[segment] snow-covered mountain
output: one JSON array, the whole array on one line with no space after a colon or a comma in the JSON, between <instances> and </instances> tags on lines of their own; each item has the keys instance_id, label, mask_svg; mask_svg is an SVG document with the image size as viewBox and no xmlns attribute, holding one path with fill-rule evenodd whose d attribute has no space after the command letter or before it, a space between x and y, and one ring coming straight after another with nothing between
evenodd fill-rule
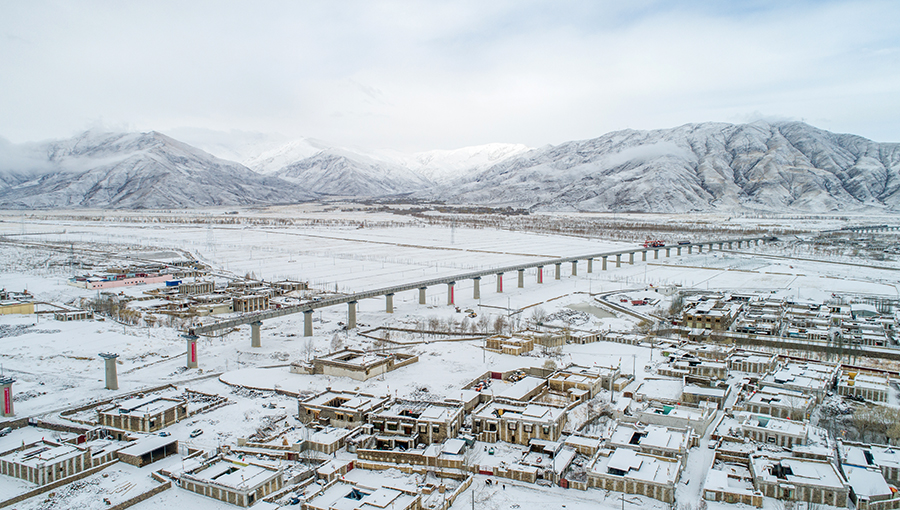
<instances>
[{"instance_id":1,"label":"snow-covered mountain","mask_svg":"<svg viewBox=\"0 0 900 510\"><path fill-rule=\"evenodd\" d=\"M682 212L700 210L763 209L773 211L835 211L873 207L900 210L900 143L876 143L858 136L832 133L798 122L772 123L759 122L739 125L719 123L690 124L671 129L648 131L627 130L610 133L595 139L570 142L533 151L508 159L474 176L460 179L431 191L430 196L453 202L515 206L547 210Z\"/></svg>"},{"instance_id":2,"label":"snow-covered mountain","mask_svg":"<svg viewBox=\"0 0 900 510\"><path fill-rule=\"evenodd\" d=\"M72 139L18 147L6 145L3 154L15 154L15 162L6 161L0 168L0 207L17 208L80 207L114 208L180 208L202 206L292 202L313 198L311 194L281 180L262 176L237 163L219 159L193 147L158 133L109 133L87 132Z\"/></svg>"},{"instance_id":3,"label":"snow-covered mountain","mask_svg":"<svg viewBox=\"0 0 900 510\"><path fill-rule=\"evenodd\" d=\"M250 163L264 153L275 150L290 142L289 137L276 133L263 133L238 130L222 131L200 128L181 127L165 130L166 135L197 148L221 159L238 162L256 171Z\"/></svg>"},{"instance_id":4,"label":"snow-covered mountain","mask_svg":"<svg viewBox=\"0 0 900 510\"><path fill-rule=\"evenodd\" d=\"M522 144L498 143L493 143L450 150L433 150L408 154L395 151L382 151L375 153L374 157L395 163L410 169L437 183L444 183L482 171L509 158L522 154L532 149Z\"/></svg>"},{"instance_id":5,"label":"snow-covered mountain","mask_svg":"<svg viewBox=\"0 0 900 510\"><path fill-rule=\"evenodd\" d=\"M217 205L291 203L326 196L367 198L404 195L453 203L510 206L544 210L679 212L717 210L807 211L811 212L874 209L900 210L900 143L877 143L855 135L836 134L796 122L773 123L759 122L748 124L704 123L650 131L621 130L597 138L532 149L521 145L501 144L407 154L391 151L365 152L336 148L308 138L274 147L268 138L256 139L258 154L251 153L255 138L236 135L241 147L229 150L229 141L204 141L222 153L240 151L260 174L241 164L219 158L160 133L88 133L63 141L14 145L0 139L0 207L16 208L41 207L181 208Z\"/></svg>"},{"instance_id":6,"label":"snow-covered mountain","mask_svg":"<svg viewBox=\"0 0 900 510\"><path fill-rule=\"evenodd\" d=\"M332 147L323 142L307 138L301 138L260 153L243 161L246 166L261 174L273 174L297 162L314 156Z\"/></svg>"},{"instance_id":7,"label":"snow-covered mountain","mask_svg":"<svg viewBox=\"0 0 900 510\"><path fill-rule=\"evenodd\" d=\"M384 161L376 160L364 155L339 149L328 149L293 163L274 173L275 176L302 186L313 193L349 197L375 197L389 195L405 194L431 187L433 183L421 175L403 166Z\"/></svg>"}]
</instances>

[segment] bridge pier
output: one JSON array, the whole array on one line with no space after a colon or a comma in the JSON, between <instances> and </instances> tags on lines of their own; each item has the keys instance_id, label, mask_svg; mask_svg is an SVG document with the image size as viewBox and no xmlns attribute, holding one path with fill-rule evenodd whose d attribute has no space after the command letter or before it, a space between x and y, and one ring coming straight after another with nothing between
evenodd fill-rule
<instances>
[{"instance_id":1,"label":"bridge pier","mask_svg":"<svg viewBox=\"0 0 900 510\"><path fill-rule=\"evenodd\" d=\"M251 326L251 347L256 348L261 347L260 330L261 322L257 321L250 324Z\"/></svg>"},{"instance_id":2,"label":"bridge pier","mask_svg":"<svg viewBox=\"0 0 900 510\"><path fill-rule=\"evenodd\" d=\"M426 303L426 291L427 287L423 287L419 288L419 304L421 305L425 305Z\"/></svg>"},{"instance_id":3,"label":"bridge pier","mask_svg":"<svg viewBox=\"0 0 900 510\"><path fill-rule=\"evenodd\" d=\"M681 256L682 252L682 248L681 247L677 247L676 250L677 250L676 253L677 256Z\"/></svg>"},{"instance_id":4,"label":"bridge pier","mask_svg":"<svg viewBox=\"0 0 900 510\"><path fill-rule=\"evenodd\" d=\"M393 298L394 294L392 293L387 293L389 294L385 294L386 302L386 313L392 313L394 312L393 303Z\"/></svg>"},{"instance_id":5,"label":"bridge pier","mask_svg":"<svg viewBox=\"0 0 900 510\"><path fill-rule=\"evenodd\" d=\"M621 254L616 254L616 268L620 268L621 266Z\"/></svg>"},{"instance_id":6,"label":"bridge pier","mask_svg":"<svg viewBox=\"0 0 900 510\"><path fill-rule=\"evenodd\" d=\"M703 253L703 246L702 244L698 244L697 246L698 250L698 253Z\"/></svg>"},{"instance_id":7,"label":"bridge pier","mask_svg":"<svg viewBox=\"0 0 900 510\"><path fill-rule=\"evenodd\" d=\"M607 256L602 256L601 270L603 271L607 271Z\"/></svg>"},{"instance_id":8,"label":"bridge pier","mask_svg":"<svg viewBox=\"0 0 900 510\"><path fill-rule=\"evenodd\" d=\"M593 258L588 258L587 261L587 273L592 273L593 265Z\"/></svg>"},{"instance_id":9,"label":"bridge pier","mask_svg":"<svg viewBox=\"0 0 900 510\"><path fill-rule=\"evenodd\" d=\"M561 277L561 263L556 263L555 266L555 279L560 281Z\"/></svg>"},{"instance_id":10,"label":"bridge pier","mask_svg":"<svg viewBox=\"0 0 900 510\"><path fill-rule=\"evenodd\" d=\"M473 299L478 300L480 299L480 283L481 277L474 277L473 280L474 287L473 294Z\"/></svg>"},{"instance_id":11,"label":"bridge pier","mask_svg":"<svg viewBox=\"0 0 900 510\"><path fill-rule=\"evenodd\" d=\"M0 375L0 395L2 395L2 405L0 405L0 417L14 417L14 398L12 389L12 385L16 380L12 377Z\"/></svg>"},{"instance_id":12,"label":"bridge pier","mask_svg":"<svg viewBox=\"0 0 900 510\"><path fill-rule=\"evenodd\" d=\"M732 248L732 242L728 242L727 245L728 249L731 250Z\"/></svg>"},{"instance_id":13,"label":"bridge pier","mask_svg":"<svg viewBox=\"0 0 900 510\"><path fill-rule=\"evenodd\" d=\"M503 273L498 273L497 276L497 280L496 284L497 290L495 290L499 293L503 293Z\"/></svg>"},{"instance_id":14,"label":"bridge pier","mask_svg":"<svg viewBox=\"0 0 900 510\"><path fill-rule=\"evenodd\" d=\"M525 270L523 269L519 269L518 272L518 288L524 288L524 276Z\"/></svg>"},{"instance_id":15,"label":"bridge pier","mask_svg":"<svg viewBox=\"0 0 900 510\"><path fill-rule=\"evenodd\" d=\"M577 261L572 261L571 264L572 264L572 268L571 272L572 276L577 276Z\"/></svg>"},{"instance_id":16,"label":"bridge pier","mask_svg":"<svg viewBox=\"0 0 900 510\"><path fill-rule=\"evenodd\" d=\"M687 250L688 248L688 254L692 254L693 252L693 247L692 245L688 245Z\"/></svg>"},{"instance_id":17,"label":"bridge pier","mask_svg":"<svg viewBox=\"0 0 900 510\"><path fill-rule=\"evenodd\" d=\"M543 282L543 266L538 266L536 275L538 284L542 284Z\"/></svg>"},{"instance_id":18,"label":"bridge pier","mask_svg":"<svg viewBox=\"0 0 900 510\"><path fill-rule=\"evenodd\" d=\"M634 264L634 258L635 252L630 252L629 255L629 264L632 265Z\"/></svg>"},{"instance_id":19,"label":"bridge pier","mask_svg":"<svg viewBox=\"0 0 900 510\"><path fill-rule=\"evenodd\" d=\"M719 251L722 251L723 247L723 243L718 243L718 247Z\"/></svg>"},{"instance_id":20,"label":"bridge pier","mask_svg":"<svg viewBox=\"0 0 900 510\"><path fill-rule=\"evenodd\" d=\"M455 282L450 282L447 284L448 290L448 305L454 305L455 303L454 298L454 294Z\"/></svg>"},{"instance_id":21,"label":"bridge pier","mask_svg":"<svg viewBox=\"0 0 900 510\"><path fill-rule=\"evenodd\" d=\"M197 353L197 349L196 345L198 337L193 335L185 335L187 343L186 354L186 368L198 368Z\"/></svg>"},{"instance_id":22,"label":"bridge pier","mask_svg":"<svg viewBox=\"0 0 900 510\"><path fill-rule=\"evenodd\" d=\"M665 248L665 257L668 258L670 257L671 248L667 248L669 247ZM680 250L679 251L680 253Z\"/></svg>"},{"instance_id":23,"label":"bridge pier","mask_svg":"<svg viewBox=\"0 0 900 510\"><path fill-rule=\"evenodd\" d=\"M647 260L647 250L643 250L642 253L642 262L646 262Z\"/></svg>"},{"instance_id":24,"label":"bridge pier","mask_svg":"<svg viewBox=\"0 0 900 510\"><path fill-rule=\"evenodd\" d=\"M657 250L654 250L654 260L658 259L659 257L659 249L655 249Z\"/></svg>"},{"instance_id":25,"label":"bridge pier","mask_svg":"<svg viewBox=\"0 0 900 510\"><path fill-rule=\"evenodd\" d=\"M118 353L99 353L100 357L104 358L105 362L105 375L106 383L105 388L112 390L119 390L117 375L116 359L118 358Z\"/></svg>"},{"instance_id":26,"label":"bridge pier","mask_svg":"<svg viewBox=\"0 0 900 510\"><path fill-rule=\"evenodd\" d=\"M753 242L755 242L755 246L758 246L759 244L759 239L757 239Z\"/></svg>"},{"instance_id":27,"label":"bridge pier","mask_svg":"<svg viewBox=\"0 0 900 510\"><path fill-rule=\"evenodd\" d=\"M713 243L709 243L708 251L713 251Z\"/></svg>"},{"instance_id":28,"label":"bridge pier","mask_svg":"<svg viewBox=\"0 0 900 510\"><path fill-rule=\"evenodd\" d=\"M304 336L307 337L313 336L313 324L312 326L313 310L307 310L303 312L304 316Z\"/></svg>"},{"instance_id":29,"label":"bridge pier","mask_svg":"<svg viewBox=\"0 0 900 510\"><path fill-rule=\"evenodd\" d=\"M356 307L357 301L348 302L348 313L347 330L356 328L356 315L357 311Z\"/></svg>"}]
</instances>

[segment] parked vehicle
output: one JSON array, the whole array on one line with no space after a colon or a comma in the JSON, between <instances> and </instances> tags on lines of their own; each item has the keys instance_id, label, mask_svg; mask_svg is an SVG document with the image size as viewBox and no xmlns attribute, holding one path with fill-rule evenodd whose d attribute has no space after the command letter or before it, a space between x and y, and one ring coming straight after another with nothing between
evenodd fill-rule
<instances>
[{"instance_id":1,"label":"parked vehicle","mask_svg":"<svg viewBox=\"0 0 900 510\"><path fill-rule=\"evenodd\" d=\"M190 433L190 437L193 438L194 438L204 433L202 429L196 429Z\"/></svg>"}]
</instances>

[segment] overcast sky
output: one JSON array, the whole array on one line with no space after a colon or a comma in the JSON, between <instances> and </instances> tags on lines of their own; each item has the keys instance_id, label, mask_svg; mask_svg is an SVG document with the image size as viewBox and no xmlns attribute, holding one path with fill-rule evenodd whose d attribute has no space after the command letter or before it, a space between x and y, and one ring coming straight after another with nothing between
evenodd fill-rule
<instances>
[{"instance_id":1,"label":"overcast sky","mask_svg":"<svg viewBox=\"0 0 900 510\"><path fill-rule=\"evenodd\" d=\"M900 2L890 1L565 1L382 2L376 1L78 1L0 0L0 135L14 142L66 137L93 126L164 131L185 127L277 133L357 147L421 150L513 141L533 146L596 137L613 130L662 128L703 121L745 122L760 119L797 119L831 131L856 133L881 142L900 142Z\"/></svg>"}]
</instances>

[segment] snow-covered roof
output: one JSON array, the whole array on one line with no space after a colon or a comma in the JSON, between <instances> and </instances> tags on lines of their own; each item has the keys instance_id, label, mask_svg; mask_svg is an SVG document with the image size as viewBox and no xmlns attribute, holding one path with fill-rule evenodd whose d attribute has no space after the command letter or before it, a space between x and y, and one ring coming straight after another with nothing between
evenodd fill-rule
<instances>
[{"instance_id":1,"label":"snow-covered roof","mask_svg":"<svg viewBox=\"0 0 900 510\"><path fill-rule=\"evenodd\" d=\"M859 497L870 498L874 496L891 495L892 493L880 470L876 469L869 469L853 466L843 465L843 469L848 481L854 492Z\"/></svg>"}]
</instances>

